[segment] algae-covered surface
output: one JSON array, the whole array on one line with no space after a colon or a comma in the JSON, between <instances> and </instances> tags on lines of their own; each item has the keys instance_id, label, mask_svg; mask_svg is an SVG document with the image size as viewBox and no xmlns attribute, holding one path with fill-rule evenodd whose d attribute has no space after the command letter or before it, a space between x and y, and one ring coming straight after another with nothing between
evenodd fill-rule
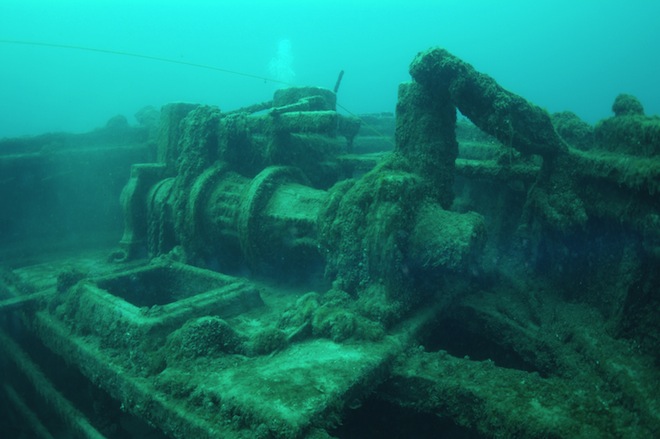
<instances>
[{"instance_id":1,"label":"algae-covered surface","mask_svg":"<svg viewBox=\"0 0 660 439\"><path fill-rule=\"evenodd\" d=\"M660 216L658 116L648 116L634 95L619 95L612 106L614 115L592 126L570 111L552 115L444 49L433 48L418 54L410 65L411 81L400 85L396 113L371 114L362 118L337 112L337 90L295 86L275 93L274 100L228 113L213 105L167 104L147 126L134 132L117 119L93 135L62 135L4 142L10 150L0 161L17 187L2 186L0 193L13 217L3 221L13 232L0 253L0 365L4 371L2 387L0 434L8 437L167 438L540 438L652 438L660 436ZM112 223L116 242L88 238L92 224L79 231L92 209ZM65 195L86 186L115 192L111 200ZM109 143L138 142L135 148L83 148L89 141L104 144L104 132ZM44 226L29 239L19 239L42 216L53 226L51 237ZM58 194L59 203L30 204L31 193ZM93 170L108 168L108 175L74 171L85 159ZM71 156L73 172L53 173ZM126 186L115 185L120 171Z\"/></svg>"}]
</instances>

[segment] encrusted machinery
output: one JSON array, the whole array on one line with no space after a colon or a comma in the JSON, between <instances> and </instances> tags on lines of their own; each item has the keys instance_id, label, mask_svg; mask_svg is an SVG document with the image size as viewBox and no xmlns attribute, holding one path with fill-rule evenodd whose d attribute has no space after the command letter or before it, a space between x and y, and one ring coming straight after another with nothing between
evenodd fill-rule
<instances>
[{"instance_id":1,"label":"encrusted machinery","mask_svg":"<svg viewBox=\"0 0 660 439\"><path fill-rule=\"evenodd\" d=\"M16 296L1 303L3 315L21 315L6 319L1 346L21 388L34 388L27 399L8 382L3 387L13 411L32 421L46 408L31 403L40 396L63 423L31 422L40 438L64 427L78 437L274 438L329 437L433 437L440 431L476 437L653 437L659 433L657 304L659 244L658 187L658 119L646 117L630 96L615 103L615 116L590 131L570 117L552 117L440 48L418 54L411 66L412 81L399 88L394 152L374 155L355 154L360 120L336 113L334 92L314 87L280 89L272 102L228 114L209 106L171 104L162 108L154 162L134 164L121 197L125 227L118 249L107 260L94 255L17 268L3 276L3 285ZM51 351L74 367L42 370L58 361ZM457 121L457 108L484 132ZM636 133L638 151L625 148L630 133ZM11 338L11 321L21 328Z\"/></svg>"},{"instance_id":2,"label":"encrusted machinery","mask_svg":"<svg viewBox=\"0 0 660 439\"><path fill-rule=\"evenodd\" d=\"M426 146L426 151L407 151L405 145L379 168L356 182L349 178L350 167L341 160L357 132L359 121L334 112L334 92L315 88L293 89L276 92L273 108L263 115L223 115L215 108L178 105L165 107L161 132L169 134L159 149L160 163L134 165L131 180L122 194L127 226L117 258L124 260L146 253L151 257L172 253L183 262L232 273L248 270L254 273L276 275L276 280L331 272L331 279L345 283L341 288L354 296L360 293L357 283L381 284L385 295L394 299L392 306L402 306L403 313L419 299L408 293L417 276L432 276L439 268L452 272L466 271L475 263L484 239L484 227L480 215L447 211L452 199L453 167L457 144L454 137L455 111L449 101L447 113L433 118L437 133L444 137L447 144ZM422 170L410 165L432 149L437 161L425 156ZM411 145L416 139L399 143ZM396 297L406 295L405 301Z\"/></svg>"}]
</instances>

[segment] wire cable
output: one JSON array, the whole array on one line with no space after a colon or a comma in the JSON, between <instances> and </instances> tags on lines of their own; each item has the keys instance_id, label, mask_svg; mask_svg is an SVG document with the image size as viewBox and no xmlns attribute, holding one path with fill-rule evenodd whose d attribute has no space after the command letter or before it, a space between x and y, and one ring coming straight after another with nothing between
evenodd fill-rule
<instances>
[{"instance_id":1,"label":"wire cable","mask_svg":"<svg viewBox=\"0 0 660 439\"><path fill-rule=\"evenodd\" d=\"M0 44L8 44L65 49L77 50L89 52L99 53L130 57L162 62L187 66L221 72L275 83L291 86L292 85L284 81L253 74L202 64L155 56L135 53L115 50L82 46L43 42L35 41L11 40L0 39Z\"/></svg>"}]
</instances>

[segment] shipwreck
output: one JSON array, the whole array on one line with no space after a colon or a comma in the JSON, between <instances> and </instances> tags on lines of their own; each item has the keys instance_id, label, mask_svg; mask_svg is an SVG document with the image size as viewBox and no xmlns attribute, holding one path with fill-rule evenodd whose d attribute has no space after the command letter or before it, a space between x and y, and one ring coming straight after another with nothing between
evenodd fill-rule
<instances>
[{"instance_id":1,"label":"shipwreck","mask_svg":"<svg viewBox=\"0 0 660 439\"><path fill-rule=\"evenodd\" d=\"M570 112L551 115L444 50L435 47L417 55L410 65L411 81L400 85L396 114L352 116L337 112L336 92L318 87L281 88L268 103L228 112L212 106L176 103L140 112L140 126L129 126L122 117L113 118L106 127L80 135L56 134L0 141L2 250L0 287L1 428L5 437L156 438L316 438L459 437L482 438L651 438L660 436L660 318L660 118L646 115L635 97L621 94L613 104L614 115L592 127Z\"/></svg>"}]
</instances>

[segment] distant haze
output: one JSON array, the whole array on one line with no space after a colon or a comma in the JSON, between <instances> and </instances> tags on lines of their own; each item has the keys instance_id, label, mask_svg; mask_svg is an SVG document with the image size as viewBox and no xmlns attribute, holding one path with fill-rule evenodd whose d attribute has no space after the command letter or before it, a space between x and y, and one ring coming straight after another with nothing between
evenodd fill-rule
<instances>
[{"instance_id":1,"label":"distant haze","mask_svg":"<svg viewBox=\"0 0 660 439\"><path fill-rule=\"evenodd\" d=\"M618 93L625 92L639 97L648 114L660 114L660 20L660 1L645 0L469 1L404 1L315 0L245 1L36 0L1 0L0 5L0 40L30 41L119 51L201 64L261 77L332 88L341 69L346 71L337 97L342 106L354 113L394 111L398 83L410 80L407 67L417 52L439 45L497 79L504 87L551 111L571 110L590 123L611 115L611 104ZM225 111L269 100L278 83L251 77L140 58L69 49L0 43L0 138L56 131L82 132L103 125L110 117L121 113L130 119L143 106L180 101L217 105Z\"/></svg>"}]
</instances>

